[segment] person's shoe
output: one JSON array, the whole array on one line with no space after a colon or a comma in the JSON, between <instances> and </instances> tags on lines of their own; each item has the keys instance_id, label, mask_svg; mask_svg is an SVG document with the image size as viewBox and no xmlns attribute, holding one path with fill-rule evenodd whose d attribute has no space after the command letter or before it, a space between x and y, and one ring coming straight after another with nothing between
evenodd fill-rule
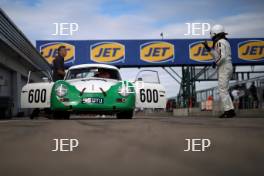
<instances>
[{"instance_id":1,"label":"person's shoe","mask_svg":"<svg viewBox=\"0 0 264 176\"><path fill-rule=\"evenodd\" d=\"M220 114L219 118L227 118L227 111L226 111L221 115Z\"/></svg>"},{"instance_id":2,"label":"person's shoe","mask_svg":"<svg viewBox=\"0 0 264 176\"><path fill-rule=\"evenodd\" d=\"M221 115L220 114L219 118L232 118L236 116L236 114L234 110L235 109L230 109L232 110L226 111Z\"/></svg>"},{"instance_id":3,"label":"person's shoe","mask_svg":"<svg viewBox=\"0 0 264 176\"><path fill-rule=\"evenodd\" d=\"M230 109L232 110L226 111L221 115L220 114L219 118L232 118L236 116L236 114L234 110L235 109Z\"/></svg>"},{"instance_id":4,"label":"person's shoe","mask_svg":"<svg viewBox=\"0 0 264 176\"><path fill-rule=\"evenodd\" d=\"M236 116L235 110L233 109L232 109L228 111L227 110L228 118L232 118Z\"/></svg>"}]
</instances>

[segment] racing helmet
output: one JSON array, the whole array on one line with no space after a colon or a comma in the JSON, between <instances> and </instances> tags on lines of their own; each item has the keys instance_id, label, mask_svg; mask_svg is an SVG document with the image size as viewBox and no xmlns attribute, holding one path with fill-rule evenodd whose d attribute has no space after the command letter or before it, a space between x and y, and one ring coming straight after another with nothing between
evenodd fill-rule
<instances>
[{"instance_id":1,"label":"racing helmet","mask_svg":"<svg viewBox=\"0 0 264 176\"><path fill-rule=\"evenodd\" d=\"M219 24L217 24L213 26L210 30L210 34L211 38L212 38L221 33L228 34L224 32L226 31L225 30L223 26Z\"/></svg>"}]
</instances>

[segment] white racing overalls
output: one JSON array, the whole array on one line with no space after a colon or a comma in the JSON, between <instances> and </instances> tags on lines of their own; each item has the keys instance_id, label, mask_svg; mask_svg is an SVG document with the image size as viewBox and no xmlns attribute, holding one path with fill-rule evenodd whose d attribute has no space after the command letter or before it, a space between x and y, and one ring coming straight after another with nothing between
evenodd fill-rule
<instances>
[{"instance_id":1,"label":"white racing overalls","mask_svg":"<svg viewBox=\"0 0 264 176\"><path fill-rule=\"evenodd\" d=\"M229 80L231 79L233 71L233 68L231 58L231 48L229 42L225 39L222 39L218 40L214 47L211 51L211 53L213 56L215 60L217 66L218 72L218 83L219 93L224 111L228 111L232 109L234 109L233 103L230 96L229 91Z\"/></svg>"}]
</instances>

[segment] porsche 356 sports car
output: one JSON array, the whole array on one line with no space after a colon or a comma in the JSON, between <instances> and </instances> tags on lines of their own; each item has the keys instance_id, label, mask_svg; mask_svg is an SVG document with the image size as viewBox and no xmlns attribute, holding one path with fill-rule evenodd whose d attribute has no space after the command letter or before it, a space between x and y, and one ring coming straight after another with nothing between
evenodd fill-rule
<instances>
[{"instance_id":1,"label":"porsche 356 sports car","mask_svg":"<svg viewBox=\"0 0 264 176\"><path fill-rule=\"evenodd\" d=\"M165 96L165 88L160 84L157 72L149 70L140 72L134 82L126 81L122 80L118 68L114 66L103 64L83 64L70 67L68 70L64 80L59 80L55 82L49 81L38 83L29 83L30 81L22 88L21 95L21 108L29 108L34 109L32 116L36 115L42 108L49 111L53 118L63 118L67 119L70 118L70 114L75 113L109 114L116 114L117 118L132 118L136 107L141 108L165 108L166 99ZM143 78L145 73L149 73L153 74L158 78L153 82L149 82Z\"/></svg>"}]
</instances>

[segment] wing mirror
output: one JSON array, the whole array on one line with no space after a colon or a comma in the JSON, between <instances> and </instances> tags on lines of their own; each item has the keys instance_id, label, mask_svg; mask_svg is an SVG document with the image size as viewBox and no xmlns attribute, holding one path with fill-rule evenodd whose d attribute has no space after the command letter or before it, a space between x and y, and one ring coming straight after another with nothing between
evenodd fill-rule
<instances>
[{"instance_id":1,"label":"wing mirror","mask_svg":"<svg viewBox=\"0 0 264 176\"><path fill-rule=\"evenodd\" d=\"M136 80L138 81L142 81L144 80L140 77Z\"/></svg>"},{"instance_id":2,"label":"wing mirror","mask_svg":"<svg viewBox=\"0 0 264 176\"><path fill-rule=\"evenodd\" d=\"M45 82L49 82L49 79L46 77L42 77L42 80Z\"/></svg>"}]
</instances>

